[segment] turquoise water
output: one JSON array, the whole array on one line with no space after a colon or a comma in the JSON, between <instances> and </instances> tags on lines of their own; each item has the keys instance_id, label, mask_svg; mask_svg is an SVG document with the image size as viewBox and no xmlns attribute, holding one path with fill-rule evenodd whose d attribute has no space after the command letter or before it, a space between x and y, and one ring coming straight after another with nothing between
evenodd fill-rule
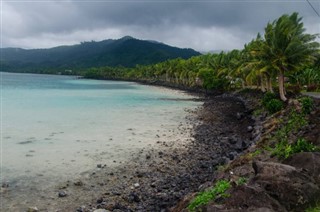
<instances>
[{"instance_id":1,"label":"turquoise water","mask_svg":"<svg viewBox=\"0 0 320 212\"><path fill-rule=\"evenodd\" d=\"M110 166L121 163L125 163L131 156L142 148L147 148L154 145L159 139L172 141L182 139L179 133L174 133L180 122L184 122L187 114L186 109L191 109L196 107L201 103L192 101L178 101L174 99L187 99L193 97L181 92L156 87L140 85L132 82L104 81L78 79L74 77L27 74L2 73L1 94L2 113L1 156L2 160L1 169L1 180L17 187L48 186L54 183L79 176L89 170L95 169L97 164L106 164Z\"/></svg>"}]
</instances>

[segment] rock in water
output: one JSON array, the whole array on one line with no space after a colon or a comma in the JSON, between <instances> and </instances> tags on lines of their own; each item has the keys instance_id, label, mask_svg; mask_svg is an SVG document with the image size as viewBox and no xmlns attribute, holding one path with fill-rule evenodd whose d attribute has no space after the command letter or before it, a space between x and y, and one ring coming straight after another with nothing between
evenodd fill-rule
<instances>
[{"instance_id":1,"label":"rock in water","mask_svg":"<svg viewBox=\"0 0 320 212\"><path fill-rule=\"evenodd\" d=\"M4 188L8 188L9 187L9 183L3 182L5 183L2 183L1 187Z\"/></svg>"},{"instance_id":2,"label":"rock in water","mask_svg":"<svg viewBox=\"0 0 320 212\"><path fill-rule=\"evenodd\" d=\"M38 212L39 211L37 207L29 207L27 211L28 212Z\"/></svg>"},{"instance_id":3,"label":"rock in water","mask_svg":"<svg viewBox=\"0 0 320 212\"><path fill-rule=\"evenodd\" d=\"M98 198L96 202L99 204L101 204L103 202L103 198L101 196L99 199Z\"/></svg>"},{"instance_id":4,"label":"rock in water","mask_svg":"<svg viewBox=\"0 0 320 212\"><path fill-rule=\"evenodd\" d=\"M139 183L135 183L134 186L136 188L137 188L141 185Z\"/></svg>"},{"instance_id":5,"label":"rock in water","mask_svg":"<svg viewBox=\"0 0 320 212\"><path fill-rule=\"evenodd\" d=\"M68 194L64 191L59 191L58 196L59 197L66 197L67 195Z\"/></svg>"},{"instance_id":6,"label":"rock in water","mask_svg":"<svg viewBox=\"0 0 320 212\"><path fill-rule=\"evenodd\" d=\"M79 180L79 181L74 182L74 185L77 186L83 186L84 185L82 181Z\"/></svg>"}]
</instances>

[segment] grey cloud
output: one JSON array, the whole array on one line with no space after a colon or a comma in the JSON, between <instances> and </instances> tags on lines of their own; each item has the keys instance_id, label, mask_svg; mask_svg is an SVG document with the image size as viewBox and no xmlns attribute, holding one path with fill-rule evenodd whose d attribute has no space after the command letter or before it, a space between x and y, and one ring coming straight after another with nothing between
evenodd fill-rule
<instances>
[{"instance_id":1,"label":"grey cloud","mask_svg":"<svg viewBox=\"0 0 320 212\"><path fill-rule=\"evenodd\" d=\"M21 46L30 48L37 47L37 37L42 47L51 46L55 44L69 44L84 41L80 39L99 40L111 38L118 38L125 35L130 35L144 39L152 39L181 47L190 47L200 50L213 50L217 48L227 49L240 48L254 37L258 32L262 32L267 22L272 21L284 13L290 13L297 11L304 17L304 21L310 32L319 32L318 24L320 20L305 1L298 2L282 1L192 1L133 1L99 1L95 2L79 1L14 2L3 2L3 45ZM320 9L320 3L313 1L312 3Z\"/></svg>"}]
</instances>

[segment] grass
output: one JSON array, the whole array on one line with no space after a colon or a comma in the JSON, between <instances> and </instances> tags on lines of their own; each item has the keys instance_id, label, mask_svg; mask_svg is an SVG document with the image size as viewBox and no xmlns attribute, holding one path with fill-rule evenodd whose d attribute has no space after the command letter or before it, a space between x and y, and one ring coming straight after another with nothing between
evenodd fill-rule
<instances>
[{"instance_id":1,"label":"grass","mask_svg":"<svg viewBox=\"0 0 320 212\"><path fill-rule=\"evenodd\" d=\"M306 212L319 212L320 210L320 203L317 203L315 206L307 208L305 211Z\"/></svg>"},{"instance_id":2,"label":"grass","mask_svg":"<svg viewBox=\"0 0 320 212\"><path fill-rule=\"evenodd\" d=\"M225 198L229 196L226 192L231 186L230 182L225 180L219 180L215 185L214 187L206 191L202 192L201 192L192 200L188 206L188 210L192 212L196 210L199 206L208 204L210 201L214 200L218 197L222 197Z\"/></svg>"},{"instance_id":3,"label":"grass","mask_svg":"<svg viewBox=\"0 0 320 212\"><path fill-rule=\"evenodd\" d=\"M313 100L309 97L303 97L299 99L299 103L300 102L302 106L302 110L304 114L308 114L312 111L313 105Z\"/></svg>"},{"instance_id":4,"label":"grass","mask_svg":"<svg viewBox=\"0 0 320 212\"><path fill-rule=\"evenodd\" d=\"M248 179L244 177L240 177L237 181L236 184L239 186L243 185L247 183Z\"/></svg>"}]
</instances>

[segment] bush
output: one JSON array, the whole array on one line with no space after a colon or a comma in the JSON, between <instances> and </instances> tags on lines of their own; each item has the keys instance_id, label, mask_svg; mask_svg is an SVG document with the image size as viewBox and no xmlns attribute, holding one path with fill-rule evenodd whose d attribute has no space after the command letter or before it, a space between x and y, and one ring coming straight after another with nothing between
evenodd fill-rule
<instances>
[{"instance_id":1,"label":"bush","mask_svg":"<svg viewBox=\"0 0 320 212\"><path fill-rule=\"evenodd\" d=\"M274 155L282 159L285 159L291 156L292 154L302 152L311 152L318 151L319 149L311 143L307 141L304 139L298 139L298 140L296 143L292 144L288 144L288 142L286 141L281 141L277 144L272 153Z\"/></svg>"},{"instance_id":2,"label":"bush","mask_svg":"<svg viewBox=\"0 0 320 212\"><path fill-rule=\"evenodd\" d=\"M276 99L276 95L274 93L268 92L266 93L265 93L262 99L262 105L265 106L266 106L268 102L269 102L273 99Z\"/></svg>"},{"instance_id":3,"label":"bush","mask_svg":"<svg viewBox=\"0 0 320 212\"><path fill-rule=\"evenodd\" d=\"M236 182L237 185L239 186L243 185L247 183L247 178L243 177L240 177Z\"/></svg>"},{"instance_id":4,"label":"bush","mask_svg":"<svg viewBox=\"0 0 320 212\"><path fill-rule=\"evenodd\" d=\"M272 114L277 112L281 110L281 108L282 110L284 106L282 101L277 99L272 99L268 102L267 102L265 106L269 113L270 112Z\"/></svg>"},{"instance_id":5,"label":"bush","mask_svg":"<svg viewBox=\"0 0 320 212\"><path fill-rule=\"evenodd\" d=\"M308 114L312 111L313 105L313 100L309 97L301 97L303 98L299 99L299 101L302 105L302 111L304 114Z\"/></svg>"},{"instance_id":6,"label":"bush","mask_svg":"<svg viewBox=\"0 0 320 212\"><path fill-rule=\"evenodd\" d=\"M219 180L211 190L205 191L200 193L192 200L188 206L188 209L191 211L195 211L196 208L202 205L206 205L210 201L215 199L219 196L223 197L227 197L228 195L225 193L231 186L230 182L225 180Z\"/></svg>"},{"instance_id":7,"label":"bush","mask_svg":"<svg viewBox=\"0 0 320 212\"><path fill-rule=\"evenodd\" d=\"M299 140L295 143L297 144L292 145L292 151L293 153L304 152L312 152L317 150L317 149L313 144L309 142L304 139L297 139Z\"/></svg>"}]
</instances>

